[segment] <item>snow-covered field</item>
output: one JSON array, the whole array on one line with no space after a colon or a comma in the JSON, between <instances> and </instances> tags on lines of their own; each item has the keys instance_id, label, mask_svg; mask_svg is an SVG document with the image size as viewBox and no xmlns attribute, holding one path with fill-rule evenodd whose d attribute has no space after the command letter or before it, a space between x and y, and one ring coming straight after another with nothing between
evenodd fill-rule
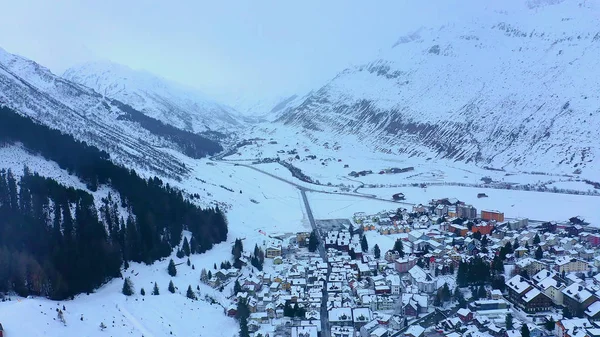
<instances>
[{"instance_id":1,"label":"snow-covered field","mask_svg":"<svg viewBox=\"0 0 600 337\"><path fill-rule=\"evenodd\" d=\"M600 216L596 210L600 202L600 197L596 196L575 195L515 190L505 190L478 188L450 186L430 186L424 189L417 187L395 188L382 188L360 189L361 192L377 195L388 199L393 193L403 192L407 198L406 202L417 203L427 203L430 199L449 197L453 197L475 206L478 210L485 209L498 210L504 212L506 217L510 218L525 217L535 220L554 221L565 221L574 216L580 216L595 226L600 226ZM478 193L486 193L489 198L477 198Z\"/></svg>"},{"instance_id":2,"label":"snow-covered field","mask_svg":"<svg viewBox=\"0 0 600 337\"><path fill-rule=\"evenodd\" d=\"M351 219L354 214L358 212L365 212L368 214L373 214L385 210L396 209L405 205L400 204L393 201L372 200L359 197L311 192L307 192L307 196L309 200L313 214L316 219Z\"/></svg>"}]
</instances>

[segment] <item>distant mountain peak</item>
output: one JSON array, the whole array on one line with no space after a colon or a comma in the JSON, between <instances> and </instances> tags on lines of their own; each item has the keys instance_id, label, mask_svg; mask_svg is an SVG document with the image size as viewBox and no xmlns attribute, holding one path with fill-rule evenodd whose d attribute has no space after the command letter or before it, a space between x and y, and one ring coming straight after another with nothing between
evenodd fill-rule
<instances>
[{"instance_id":1,"label":"distant mountain peak","mask_svg":"<svg viewBox=\"0 0 600 337\"><path fill-rule=\"evenodd\" d=\"M243 124L243 120L235 110L225 105L220 104L210 99L198 91L170 81L145 71L132 69L126 66L109 61L97 61L83 64L66 70L62 77L91 88L103 95L115 98L152 117L179 128L195 132L213 131L226 132L235 131Z\"/></svg>"}]
</instances>

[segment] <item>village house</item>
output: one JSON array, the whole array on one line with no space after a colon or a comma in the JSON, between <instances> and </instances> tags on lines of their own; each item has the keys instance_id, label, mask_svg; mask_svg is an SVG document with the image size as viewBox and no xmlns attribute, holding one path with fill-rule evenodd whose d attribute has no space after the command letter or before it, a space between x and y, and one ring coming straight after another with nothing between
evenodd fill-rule
<instances>
[{"instance_id":1,"label":"village house","mask_svg":"<svg viewBox=\"0 0 600 337\"><path fill-rule=\"evenodd\" d=\"M400 273L406 273L412 268L416 265L417 259L416 257L411 255L412 256L406 256L403 258L397 259L395 262L395 269Z\"/></svg>"},{"instance_id":2,"label":"village house","mask_svg":"<svg viewBox=\"0 0 600 337\"><path fill-rule=\"evenodd\" d=\"M563 256L563 257L556 259L555 265L555 269L560 273L584 272L588 272L590 265L585 261L575 258L568 256Z\"/></svg>"},{"instance_id":3,"label":"village house","mask_svg":"<svg viewBox=\"0 0 600 337\"><path fill-rule=\"evenodd\" d=\"M430 294L434 293L437 289L437 280L433 277L427 272L418 266L414 266L408 271L410 281L414 285L422 292Z\"/></svg>"},{"instance_id":4,"label":"village house","mask_svg":"<svg viewBox=\"0 0 600 337\"><path fill-rule=\"evenodd\" d=\"M504 222L504 213L498 211L492 210L482 210L481 213L481 219L487 221L493 220L499 222Z\"/></svg>"},{"instance_id":5,"label":"village house","mask_svg":"<svg viewBox=\"0 0 600 337\"><path fill-rule=\"evenodd\" d=\"M599 300L595 295L583 286L574 282L573 284L567 287L562 290L563 298L563 305L567 307L573 314L578 316L582 316L585 311L590 305Z\"/></svg>"}]
</instances>

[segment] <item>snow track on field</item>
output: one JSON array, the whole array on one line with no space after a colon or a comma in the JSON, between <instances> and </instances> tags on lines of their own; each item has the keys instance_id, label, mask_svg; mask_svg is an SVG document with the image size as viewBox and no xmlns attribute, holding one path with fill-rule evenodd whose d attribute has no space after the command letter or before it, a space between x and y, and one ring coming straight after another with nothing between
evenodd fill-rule
<instances>
[{"instance_id":1,"label":"snow track on field","mask_svg":"<svg viewBox=\"0 0 600 337\"><path fill-rule=\"evenodd\" d=\"M135 328L140 332L141 332L144 337L154 337L156 336L152 333L143 325L125 308L121 306L117 303L116 306L117 310L122 314L124 318L128 320L134 328Z\"/></svg>"}]
</instances>

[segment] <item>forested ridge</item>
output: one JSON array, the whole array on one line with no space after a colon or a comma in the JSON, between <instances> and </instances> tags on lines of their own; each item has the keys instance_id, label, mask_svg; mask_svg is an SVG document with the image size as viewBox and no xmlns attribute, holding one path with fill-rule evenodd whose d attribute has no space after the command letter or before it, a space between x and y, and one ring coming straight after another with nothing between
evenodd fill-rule
<instances>
[{"instance_id":1,"label":"forested ridge","mask_svg":"<svg viewBox=\"0 0 600 337\"><path fill-rule=\"evenodd\" d=\"M14 291L22 295L32 294L61 299L83 292L89 292L111 278L119 275L122 262L129 261L150 263L169 254L179 244L183 228L192 231L191 250L201 253L211 249L214 244L227 240L227 223L223 213L218 209L201 209L184 198L182 192L157 178L143 179L136 172L111 163L109 154L50 128L36 123L5 107L0 107L0 145L19 143L29 151L57 163L61 167L85 182L90 191L96 191L100 185L109 186L119 194L103 199L100 211L95 208L93 194L63 186L51 179L41 177L25 169L23 176L17 181L13 172L3 170L0 174L0 292Z\"/></svg>"},{"instance_id":2,"label":"forested ridge","mask_svg":"<svg viewBox=\"0 0 600 337\"><path fill-rule=\"evenodd\" d=\"M177 144L180 148L181 152L193 158L202 158L208 155L212 155L223 150L222 146L217 142L197 134L174 127L170 125L166 124L161 121L148 116L128 105L115 100L111 102L127 113L119 118L126 119L138 123L140 126L154 134L169 140Z\"/></svg>"}]
</instances>

